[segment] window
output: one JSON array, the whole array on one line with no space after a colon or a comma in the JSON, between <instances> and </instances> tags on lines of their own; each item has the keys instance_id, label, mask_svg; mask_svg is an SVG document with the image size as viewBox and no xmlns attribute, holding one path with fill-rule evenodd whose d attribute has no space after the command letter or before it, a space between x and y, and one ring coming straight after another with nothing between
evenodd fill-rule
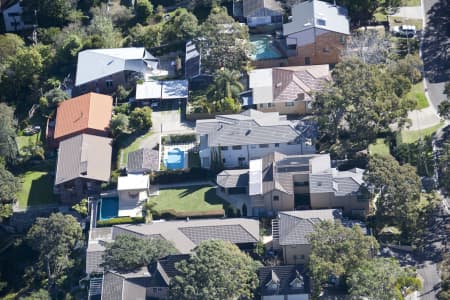
<instances>
[{"instance_id":1,"label":"window","mask_svg":"<svg viewBox=\"0 0 450 300\"><path fill-rule=\"evenodd\" d=\"M239 156L238 161L241 162L245 161L245 157L240 157Z\"/></svg>"},{"instance_id":2,"label":"window","mask_svg":"<svg viewBox=\"0 0 450 300\"><path fill-rule=\"evenodd\" d=\"M113 81L111 80L106 80L105 83L107 88L111 88L113 85Z\"/></svg>"},{"instance_id":3,"label":"window","mask_svg":"<svg viewBox=\"0 0 450 300\"><path fill-rule=\"evenodd\" d=\"M326 20L324 19L319 19L321 18L317 19L317 25L322 26L326 26Z\"/></svg>"},{"instance_id":4,"label":"window","mask_svg":"<svg viewBox=\"0 0 450 300\"><path fill-rule=\"evenodd\" d=\"M162 290L162 288L158 288L158 292L161 292Z\"/></svg>"},{"instance_id":5,"label":"window","mask_svg":"<svg viewBox=\"0 0 450 300\"><path fill-rule=\"evenodd\" d=\"M220 150L224 151L228 150L228 146L220 146Z\"/></svg>"},{"instance_id":6,"label":"window","mask_svg":"<svg viewBox=\"0 0 450 300\"><path fill-rule=\"evenodd\" d=\"M269 148L269 144L259 144L259 148Z\"/></svg>"},{"instance_id":7,"label":"window","mask_svg":"<svg viewBox=\"0 0 450 300\"><path fill-rule=\"evenodd\" d=\"M280 144L279 143L275 143L274 147L275 146L277 148L278 148Z\"/></svg>"},{"instance_id":8,"label":"window","mask_svg":"<svg viewBox=\"0 0 450 300\"><path fill-rule=\"evenodd\" d=\"M241 150L242 148L243 147L239 145L237 146L232 146L232 149L235 150Z\"/></svg>"},{"instance_id":9,"label":"window","mask_svg":"<svg viewBox=\"0 0 450 300\"><path fill-rule=\"evenodd\" d=\"M328 53L330 51L328 47L324 47L326 48L323 48L323 52L326 53Z\"/></svg>"},{"instance_id":10,"label":"window","mask_svg":"<svg viewBox=\"0 0 450 300\"><path fill-rule=\"evenodd\" d=\"M252 149L255 149L256 147L256 145L250 145L251 150Z\"/></svg>"},{"instance_id":11,"label":"window","mask_svg":"<svg viewBox=\"0 0 450 300\"><path fill-rule=\"evenodd\" d=\"M340 43L343 45L345 45L346 39L347 38L343 35L341 35L340 38Z\"/></svg>"},{"instance_id":12,"label":"window","mask_svg":"<svg viewBox=\"0 0 450 300\"><path fill-rule=\"evenodd\" d=\"M259 104L259 108L264 108L264 104Z\"/></svg>"},{"instance_id":13,"label":"window","mask_svg":"<svg viewBox=\"0 0 450 300\"><path fill-rule=\"evenodd\" d=\"M278 201L279 200L279 196L278 195L274 195L273 198L274 201Z\"/></svg>"},{"instance_id":14,"label":"window","mask_svg":"<svg viewBox=\"0 0 450 300\"><path fill-rule=\"evenodd\" d=\"M285 107L290 107L294 106L294 102L285 102Z\"/></svg>"},{"instance_id":15,"label":"window","mask_svg":"<svg viewBox=\"0 0 450 300\"><path fill-rule=\"evenodd\" d=\"M157 292L157 288L153 288L153 293L156 294Z\"/></svg>"},{"instance_id":16,"label":"window","mask_svg":"<svg viewBox=\"0 0 450 300\"><path fill-rule=\"evenodd\" d=\"M275 104L273 103L268 103L267 105L269 108L274 107L275 107Z\"/></svg>"},{"instance_id":17,"label":"window","mask_svg":"<svg viewBox=\"0 0 450 300\"><path fill-rule=\"evenodd\" d=\"M307 181L303 182L294 182L294 186L297 187L302 187L309 186L309 182Z\"/></svg>"},{"instance_id":18,"label":"window","mask_svg":"<svg viewBox=\"0 0 450 300\"><path fill-rule=\"evenodd\" d=\"M311 62L310 57L305 57L305 65L311 65Z\"/></svg>"}]
</instances>

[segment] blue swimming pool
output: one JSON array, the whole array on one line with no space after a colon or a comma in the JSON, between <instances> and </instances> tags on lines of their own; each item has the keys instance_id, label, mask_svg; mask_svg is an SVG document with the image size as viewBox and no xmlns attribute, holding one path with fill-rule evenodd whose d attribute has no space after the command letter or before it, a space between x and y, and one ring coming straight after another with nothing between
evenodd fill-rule
<instances>
[{"instance_id":1,"label":"blue swimming pool","mask_svg":"<svg viewBox=\"0 0 450 300\"><path fill-rule=\"evenodd\" d=\"M98 216L98 220L106 220L114 218L118 216L119 204L119 199L116 197L108 197L106 198L102 198L99 202Z\"/></svg>"},{"instance_id":2,"label":"blue swimming pool","mask_svg":"<svg viewBox=\"0 0 450 300\"><path fill-rule=\"evenodd\" d=\"M178 148L174 148L170 150L169 150L165 159L165 164L167 169L175 170L176 169L183 169L185 165L185 152Z\"/></svg>"},{"instance_id":3,"label":"blue swimming pool","mask_svg":"<svg viewBox=\"0 0 450 300\"><path fill-rule=\"evenodd\" d=\"M250 42L252 46L252 52L250 56L251 60L259 60L280 58L284 56L276 48L273 43L274 43L273 38L269 35L254 35L250 37Z\"/></svg>"}]
</instances>

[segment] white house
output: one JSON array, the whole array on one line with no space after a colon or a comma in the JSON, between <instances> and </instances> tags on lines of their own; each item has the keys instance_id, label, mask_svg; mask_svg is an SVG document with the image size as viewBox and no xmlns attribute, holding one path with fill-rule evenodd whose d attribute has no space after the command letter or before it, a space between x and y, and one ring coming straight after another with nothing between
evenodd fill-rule
<instances>
[{"instance_id":1,"label":"white house","mask_svg":"<svg viewBox=\"0 0 450 300\"><path fill-rule=\"evenodd\" d=\"M140 174L128 174L127 176L119 177L117 190L119 199L119 207L118 216L129 216L131 217L142 216L142 207L148 198L149 194L149 189L150 185L149 176Z\"/></svg>"},{"instance_id":2,"label":"white house","mask_svg":"<svg viewBox=\"0 0 450 300\"><path fill-rule=\"evenodd\" d=\"M284 11L279 1L273 0L233 0L233 15L236 17L240 17L245 19L249 27L255 27L259 25L263 25L277 23L282 23L282 18Z\"/></svg>"},{"instance_id":3,"label":"white house","mask_svg":"<svg viewBox=\"0 0 450 300\"><path fill-rule=\"evenodd\" d=\"M28 23L24 21L22 17L23 9L19 2L17 2L3 11L3 18L6 32L15 32L34 27L33 26L33 25Z\"/></svg>"},{"instance_id":4,"label":"white house","mask_svg":"<svg viewBox=\"0 0 450 300\"><path fill-rule=\"evenodd\" d=\"M248 166L250 160L258 159L270 153L277 152L284 154L309 154L315 152L314 140L316 132L316 128L314 124L307 124L301 121L288 121L285 116L280 116L278 112L265 113L250 109L239 114L223 115L219 115L214 119L198 120L196 126L196 131L200 138L200 150L201 166L204 168L213 168L215 163L222 164L226 168L231 168Z\"/></svg>"}]
</instances>

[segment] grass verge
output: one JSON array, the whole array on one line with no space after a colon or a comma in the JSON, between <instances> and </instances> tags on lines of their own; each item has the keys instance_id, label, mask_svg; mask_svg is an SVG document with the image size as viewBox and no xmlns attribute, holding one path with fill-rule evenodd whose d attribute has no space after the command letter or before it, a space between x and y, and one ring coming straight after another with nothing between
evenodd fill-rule
<instances>
[{"instance_id":1,"label":"grass verge","mask_svg":"<svg viewBox=\"0 0 450 300\"><path fill-rule=\"evenodd\" d=\"M138 150L140 147L141 142L146 138L150 136L153 133L149 131L141 135L131 134L127 136L123 137L119 144L120 151L118 156L120 161L119 165L126 165L127 163L128 157L128 153Z\"/></svg>"},{"instance_id":2,"label":"grass verge","mask_svg":"<svg viewBox=\"0 0 450 300\"><path fill-rule=\"evenodd\" d=\"M414 84L409 92L406 96L406 97L411 98L416 100L416 109L423 109L429 106L429 104L425 95L424 91L423 82L421 81L418 83Z\"/></svg>"},{"instance_id":3,"label":"grass verge","mask_svg":"<svg viewBox=\"0 0 450 300\"><path fill-rule=\"evenodd\" d=\"M413 143L417 141L422 137L429 136L433 135L436 131L444 125L444 122L441 121L440 123L433 126L421 130L409 131L401 130L397 135L397 144L399 144L403 143L408 144Z\"/></svg>"}]
</instances>

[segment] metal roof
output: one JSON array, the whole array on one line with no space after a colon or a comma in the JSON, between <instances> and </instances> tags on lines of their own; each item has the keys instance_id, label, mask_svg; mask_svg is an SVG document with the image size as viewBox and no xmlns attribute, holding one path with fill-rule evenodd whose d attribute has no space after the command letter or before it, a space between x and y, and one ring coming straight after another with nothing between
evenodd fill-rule
<instances>
[{"instance_id":1,"label":"metal roof","mask_svg":"<svg viewBox=\"0 0 450 300\"><path fill-rule=\"evenodd\" d=\"M148 81L136 84L136 100L151 99L159 99L163 100L172 99L180 99L188 97L188 80L172 80L170 81Z\"/></svg>"},{"instance_id":2,"label":"metal roof","mask_svg":"<svg viewBox=\"0 0 450 300\"><path fill-rule=\"evenodd\" d=\"M136 174L129 174L126 176L119 176L118 179L117 191L126 190L144 190L149 188L149 177L148 175Z\"/></svg>"}]
</instances>

